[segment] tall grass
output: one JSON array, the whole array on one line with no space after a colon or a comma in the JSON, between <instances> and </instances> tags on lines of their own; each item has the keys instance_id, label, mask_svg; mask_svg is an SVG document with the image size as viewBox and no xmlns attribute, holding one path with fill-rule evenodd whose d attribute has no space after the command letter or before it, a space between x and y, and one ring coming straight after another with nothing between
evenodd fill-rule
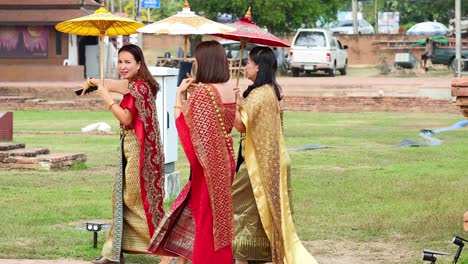
<instances>
[{"instance_id":1,"label":"tall grass","mask_svg":"<svg viewBox=\"0 0 468 264\"><path fill-rule=\"evenodd\" d=\"M444 127L462 119L462 115L448 114L416 113L285 113L285 132L286 144L290 148L319 144L328 148L291 151L293 195L296 227L301 239L310 241L339 240L354 242L380 241L391 243L397 241L416 254L407 256L404 263L421 263L421 249L430 248L451 252L455 249L450 240L454 234L464 235L462 228L462 216L468 206L468 183L467 172L468 139L467 128L436 135L445 142L435 147L398 147L399 142L406 138L423 141L418 135L419 129ZM84 222L95 220L109 221L111 217L112 178L117 162L118 135L66 133L61 132L76 132L89 123L103 121L113 125L113 131L117 131L117 124L109 112L41 112L19 111L14 113L14 142L26 143L28 147L48 147L53 152L85 152L88 158L85 167L64 171L36 171L0 170L0 258L20 258L43 259L68 258L89 260L97 256L104 240L106 232L100 232L98 248L92 248L92 235L84 229ZM183 183L187 181L188 164L179 146L179 160L176 164L176 169L181 171ZM127 263L154 263L157 258L150 256L127 256Z\"/></svg>"}]
</instances>

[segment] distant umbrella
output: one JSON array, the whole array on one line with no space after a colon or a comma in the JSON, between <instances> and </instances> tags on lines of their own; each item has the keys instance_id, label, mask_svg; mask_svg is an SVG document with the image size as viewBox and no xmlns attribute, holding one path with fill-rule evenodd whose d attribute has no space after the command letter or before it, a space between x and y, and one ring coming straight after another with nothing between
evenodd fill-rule
<instances>
[{"instance_id":1,"label":"distant umbrella","mask_svg":"<svg viewBox=\"0 0 468 264\"><path fill-rule=\"evenodd\" d=\"M444 25L442 23L436 22L427 21L427 22L418 23L412 26L406 33L406 35L444 35L448 32L448 28Z\"/></svg>"}]
</instances>

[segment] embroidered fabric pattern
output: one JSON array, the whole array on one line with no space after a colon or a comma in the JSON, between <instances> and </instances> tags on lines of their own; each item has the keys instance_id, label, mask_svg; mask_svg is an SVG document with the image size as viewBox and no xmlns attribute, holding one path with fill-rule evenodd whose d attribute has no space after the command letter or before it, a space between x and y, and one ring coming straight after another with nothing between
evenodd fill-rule
<instances>
[{"instance_id":1,"label":"embroidered fabric pattern","mask_svg":"<svg viewBox=\"0 0 468 264\"><path fill-rule=\"evenodd\" d=\"M235 154L234 149L232 145L232 138L231 134L227 132L220 110L215 98L215 94L209 85L205 85L204 86L208 91L212 101L219 123L225 138L226 142L226 143L234 161L235 157Z\"/></svg>"},{"instance_id":2,"label":"embroidered fabric pattern","mask_svg":"<svg viewBox=\"0 0 468 264\"><path fill-rule=\"evenodd\" d=\"M121 247L122 243L123 231L123 186L124 170L123 161L124 157L123 152L123 137L121 140L119 147L119 167L114 184L114 189L113 218L113 229L112 252L112 259L120 260Z\"/></svg>"},{"instance_id":3,"label":"embroidered fabric pattern","mask_svg":"<svg viewBox=\"0 0 468 264\"><path fill-rule=\"evenodd\" d=\"M140 80L136 80L129 85L129 91L135 99L135 106L138 110L139 120L143 123L145 131L143 141L144 153L140 160L140 166L141 176L144 181L144 188L146 192L146 201L143 203L148 207L147 209L151 215L152 228L150 229L151 235L154 227L158 225L164 215L163 201L164 195L164 155L160 135L159 125L155 117L157 113L155 101L153 98L148 98L151 94L148 85L144 82Z\"/></svg>"},{"instance_id":4,"label":"embroidered fabric pattern","mask_svg":"<svg viewBox=\"0 0 468 264\"><path fill-rule=\"evenodd\" d=\"M195 232L195 224L190 210L186 205L188 200L187 198L189 194L191 185L187 184L181 192L179 196L170 207L162 221L155 231L153 236L149 244L149 251L156 254L167 255L170 253L175 253L171 256L176 256L179 254L188 259L192 259L193 248ZM173 240L167 240L170 235ZM178 225L181 225L185 228L179 228ZM184 243L178 242L183 239ZM169 248L173 251L168 251Z\"/></svg>"},{"instance_id":5,"label":"embroidered fabric pattern","mask_svg":"<svg viewBox=\"0 0 468 264\"><path fill-rule=\"evenodd\" d=\"M231 151L232 147L232 138L227 132L232 130L234 117L224 118L224 125L225 133L223 131L219 116L235 115L235 111L226 111L226 107L221 103L217 103L217 110L213 104L213 100L208 90L204 85L200 85L194 91L187 102L190 106L182 109L186 118L187 124L191 132L191 136L197 157L204 170L207 186L210 193L210 201L213 212L213 229L215 250L231 245L234 235L233 211L231 198L230 196L232 179L234 174L234 158ZM213 97L216 102L222 102L220 95L213 91ZM231 123L225 123L228 119Z\"/></svg>"},{"instance_id":6,"label":"embroidered fabric pattern","mask_svg":"<svg viewBox=\"0 0 468 264\"><path fill-rule=\"evenodd\" d=\"M273 263L283 263L284 256L283 241L281 223L281 199L279 187L280 178L280 153L278 145L278 139L281 134L281 120L278 110L273 110L272 105L277 105L277 99L272 89L268 84L253 90L248 97L241 101L242 107L248 112L249 120L253 120L250 124L251 133L256 145L255 149L258 153L257 158L259 163L260 173L267 197L268 205L270 209L272 220L271 230L272 238L271 244ZM268 122L255 122L255 120L271 120Z\"/></svg>"}]
</instances>

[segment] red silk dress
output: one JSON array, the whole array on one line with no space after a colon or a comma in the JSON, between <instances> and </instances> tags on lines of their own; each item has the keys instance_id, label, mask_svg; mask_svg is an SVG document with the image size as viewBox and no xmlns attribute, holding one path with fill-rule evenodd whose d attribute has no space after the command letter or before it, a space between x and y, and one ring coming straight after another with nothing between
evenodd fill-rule
<instances>
[{"instance_id":1,"label":"red silk dress","mask_svg":"<svg viewBox=\"0 0 468 264\"><path fill-rule=\"evenodd\" d=\"M234 153L230 133L233 127L235 117L236 103L223 104L216 88L208 85L201 85L193 92L181 114L176 120L176 124L181 144L190 164L191 178L171 207L154 234L150 244L149 251L162 255L175 256L181 256L188 259L194 264L231 264L233 260L232 243L234 236L233 212L231 197L231 186L235 170Z\"/></svg>"}]
</instances>

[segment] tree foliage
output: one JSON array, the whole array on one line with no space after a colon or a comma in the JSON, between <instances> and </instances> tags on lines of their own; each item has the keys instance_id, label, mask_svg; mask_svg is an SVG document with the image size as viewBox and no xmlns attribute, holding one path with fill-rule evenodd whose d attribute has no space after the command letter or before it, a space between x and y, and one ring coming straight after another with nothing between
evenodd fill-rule
<instances>
[{"instance_id":1,"label":"tree foliage","mask_svg":"<svg viewBox=\"0 0 468 264\"><path fill-rule=\"evenodd\" d=\"M160 8L149 9L145 8L141 8L141 18L143 22L154 22L173 15L180 11L181 11L183 5L183 1L179 0L160 0ZM133 19L137 19L137 0L119 0L118 3L114 0L114 12L118 12L119 5L121 4L122 11L128 14L129 17Z\"/></svg>"},{"instance_id":2,"label":"tree foliage","mask_svg":"<svg viewBox=\"0 0 468 264\"><path fill-rule=\"evenodd\" d=\"M375 23L375 4L377 1L377 12L399 12L400 16L400 25L404 25L406 29L419 22L432 21L437 21L449 26L450 19L454 19L455 0L358 0L361 7L360 11L366 20L368 20L373 26ZM461 0L461 17L468 17L468 0ZM344 2L342 11L351 11L352 0L346 0Z\"/></svg>"},{"instance_id":3,"label":"tree foliage","mask_svg":"<svg viewBox=\"0 0 468 264\"><path fill-rule=\"evenodd\" d=\"M252 16L257 25L266 28L270 32L277 35L288 34L301 27L315 27L317 22L330 22L336 20L338 11L351 11L352 0L289 0L285 1L273 0L232 0L228 1L214 0L188 0L192 11L211 19L215 20L219 13L227 13L242 18L250 5L252 12ZM400 12L400 24L408 24L435 20L448 25L450 18L454 17L455 0L377 0L378 5L377 12ZM150 18L153 22L173 15L182 9L184 0L160 0L161 8L157 9L149 9L152 14L148 15L148 9L142 9L142 19L145 23ZM375 0L361 0L362 12L367 20L373 24L375 20ZM136 0L120 0L125 10L132 19L136 17ZM468 16L468 0L462 0L462 16Z\"/></svg>"},{"instance_id":4,"label":"tree foliage","mask_svg":"<svg viewBox=\"0 0 468 264\"><path fill-rule=\"evenodd\" d=\"M178 12L182 10L183 2L184 1L176 0L161 0L160 3L160 8L156 9L150 9L151 14L150 19L151 17L152 22L163 19L176 14ZM143 9L142 12L143 21L147 21L148 20L148 16L147 9Z\"/></svg>"},{"instance_id":5,"label":"tree foliage","mask_svg":"<svg viewBox=\"0 0 468 264\"><path fill-rule=\"evenodd\" d=\"M384 10L392 12L396 11L400 12L400 22L404 24L414 22L414 23L428 21L437 21L442 23L448 25L450 18L454 18L455 4L455 0L388 0L384 0ZM462 7L461 15L465 17L468 13L468 3L466 0L462 0L461 9Z\"/></svg>"},{"instance_id":6,"label":"tree foliage","mask_svg":"<svg viewBox=\"0 0 468 264\"><path fill-rule=\"evenodd\" d=\"M237 17L243 17L250 5L252 12L252 16L257 25L264 27L274 34L286 34L294 31L300 27L314 27L317 21L331 21L335 19L337 12L343 5L343 0L291 0L287 1L269 0L233 0L229 1L211 0L189 0L191 10L210 19L215 20L219 13L225 13L232 14ZM184 0L161 0L161 8L157 9L150 9L150 20L157 21L175 14L182 9ZM131 18L135 18L136 14L136 0L122 0L125 10ZM144 22L148 20L148 9L142 9L142 19Z\"/></svg>"},{"instance_id":7,"label":"tree foliage","mask_svg":"<svg viewBox=\"0 0 468 264\"><path fill-rule=\"evenodd\" d=\"M427 21L438 21L448 26L450 19L454 17L455 7L455 0L377 0L378 6L378 12L400 12L400 24L417 23ZM370 0L362 2L364 17L373 23L374 16L374 8L375 0ZM468 16L468 1L465 0L461 0L461 16ZM351 10L351 0L345 5L346 9Z\"/></svg>"},{"instance_id":8,"label":"tree foliage","mask_svg":"<svg viewBox=\"0 0 468 264\"><path fill-rule=\"evenodd\" d=\"M250 5L253 19L257 25L267 28L269 32L280 35L289 33L294 31L300 27L314 27L317 21L321 20L330 21L335 19L337 12L342 5L342 0L291 0L287 1L269 0L233 0L229 1L209 0L190 0L190 6L196 11L203 11L209 19L214 19L218 13L229 13L242 18Z\"/></svg>"}]
</instances>

